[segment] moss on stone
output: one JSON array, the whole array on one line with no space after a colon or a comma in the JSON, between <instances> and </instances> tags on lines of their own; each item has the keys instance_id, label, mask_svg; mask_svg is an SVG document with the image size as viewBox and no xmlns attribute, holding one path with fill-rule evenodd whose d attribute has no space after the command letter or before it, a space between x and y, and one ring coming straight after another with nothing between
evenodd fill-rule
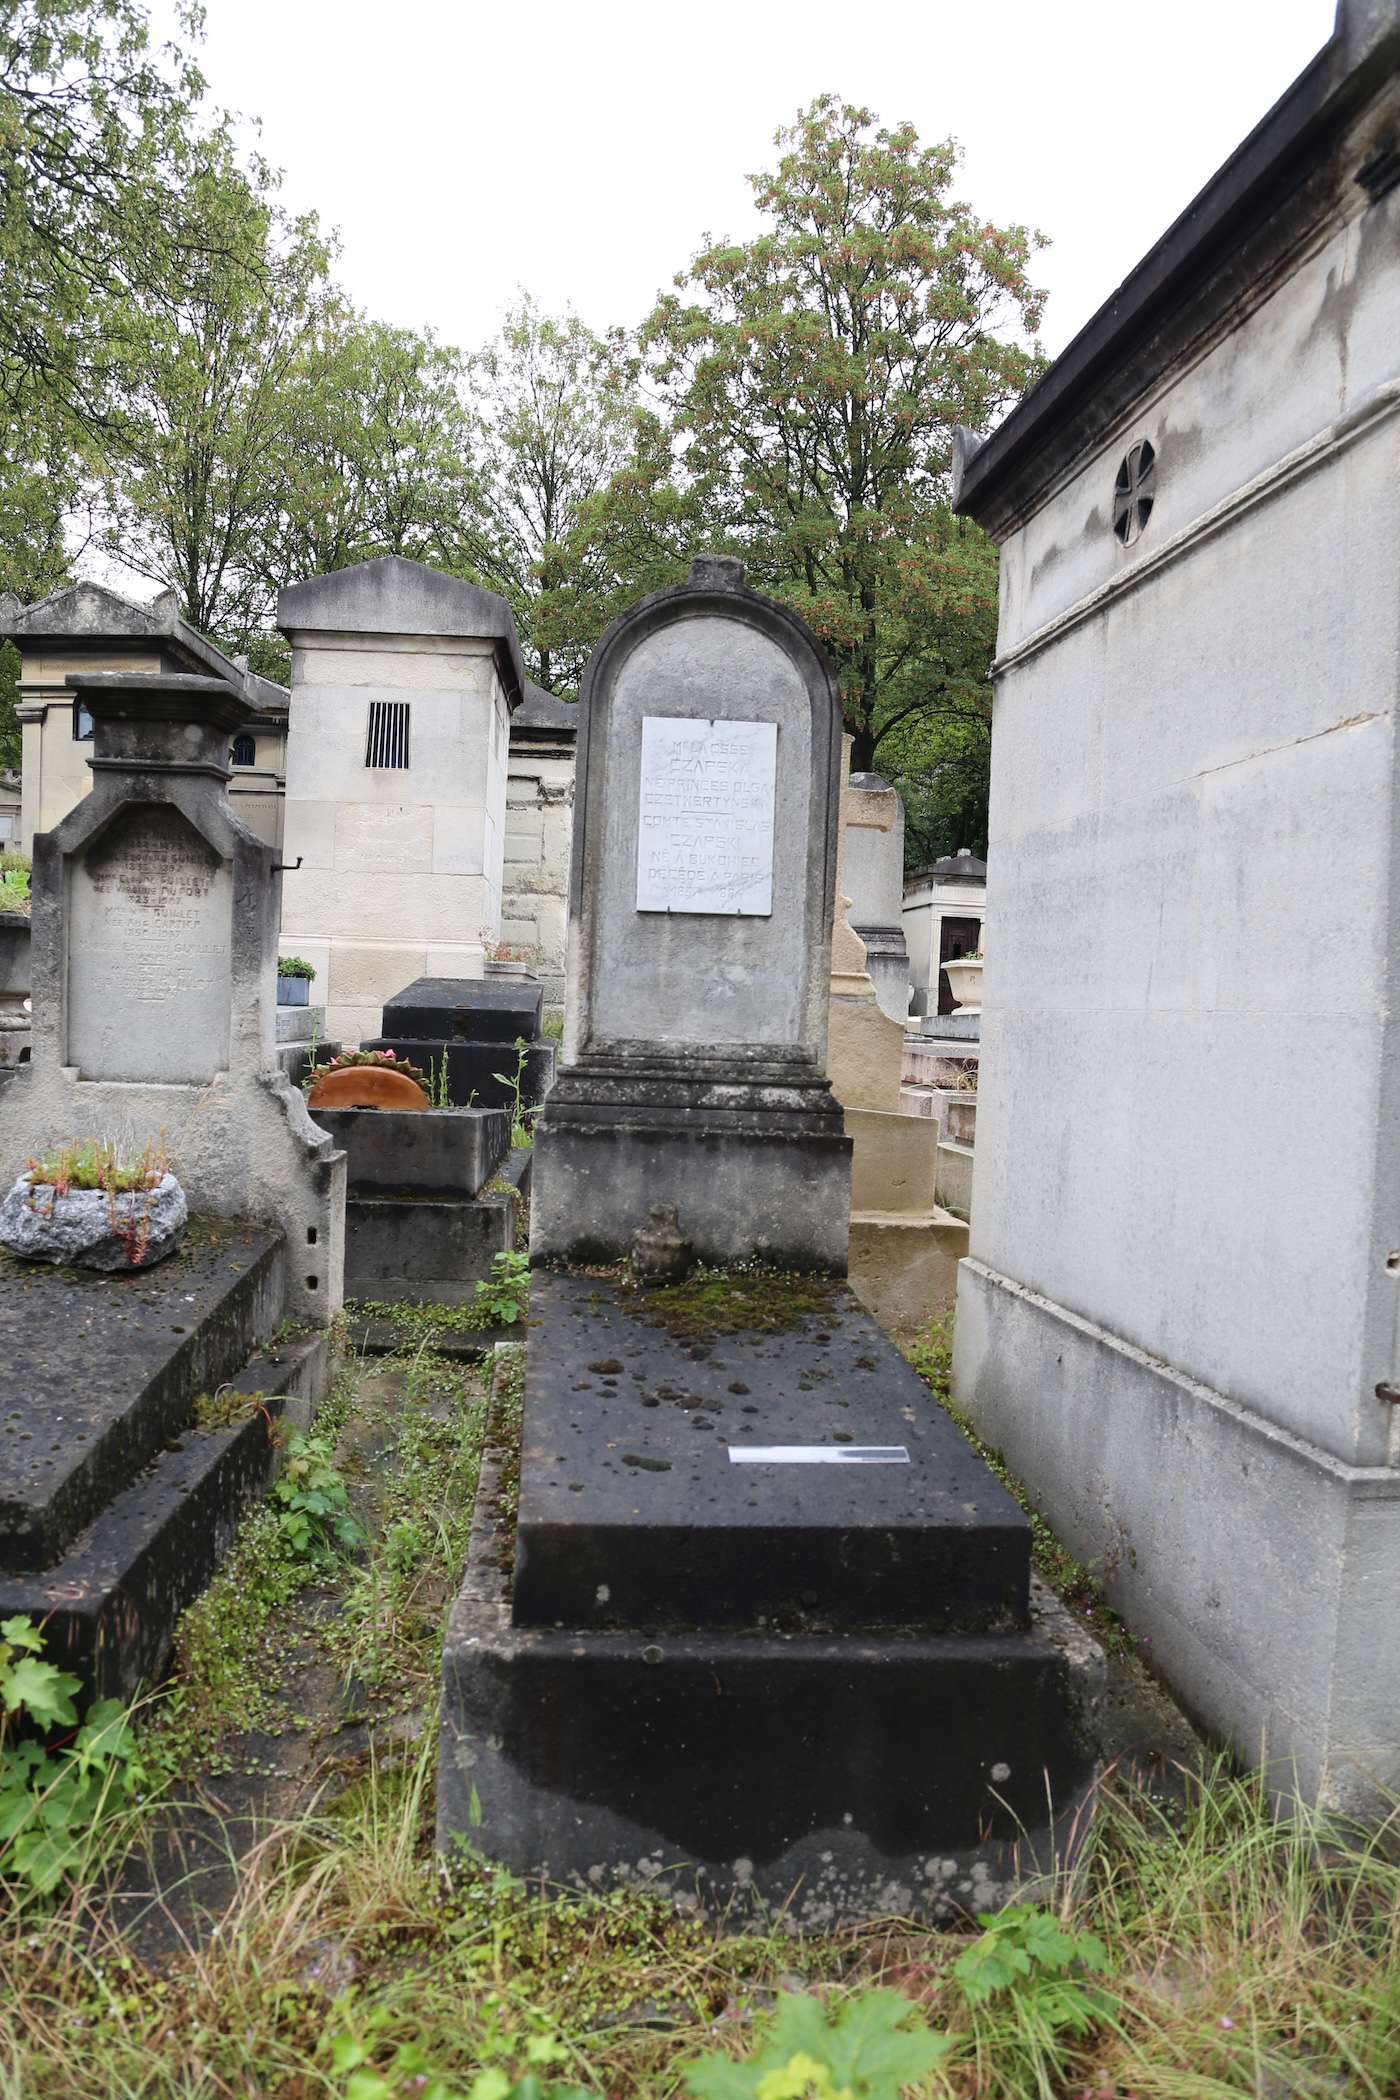
<instances>
[{"instance_id":1,"label":"moss on stone","mask_svg":"<svg viewBox=\"0 0 1400 2100\"><path fill-rule=\"evenodd\" d=\"M812 1317L834 1327L840 1324L839 1304L846 1288L840 1281L828 1277L746 1266L730 1269L697 1268L684 1282L637 1291L624 1279L614 1288L619 1303L636 1316L682 1339L720 1336L753 1331L781 1333Z\"/></svg>"}]
</instances>

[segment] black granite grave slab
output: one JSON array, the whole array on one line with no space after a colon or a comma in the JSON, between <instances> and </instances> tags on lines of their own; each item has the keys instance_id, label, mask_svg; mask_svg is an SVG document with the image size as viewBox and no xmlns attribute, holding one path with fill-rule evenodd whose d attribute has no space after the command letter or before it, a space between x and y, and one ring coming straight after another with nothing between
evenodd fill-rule
<instances>
[{"instance_id":1,"label":"black granite grave slab","mask_svg":"<svg viewBox=\"0 0 1400 2100\"><path fill-rule=\"evenodd\" d=\"M316 1108L312 1117L347 1153L348 1196L393 1197L410 1194L448 1200L473 1200L496 1171L510 1146L510 1121L504 1109L431 1108L427 1110L336 1109Z\"/></svg>"},{"instance_id":2,"label":"black granite grave slab","mask_svg":"<svg viewBox=\"0 0 1400 2100\"><path fill-rule=\"evenodd\" d=\"M454 1106L480 1108L513 1108L517 1054L513 1041L446 1042L387 1035L363 1042L363 1049L389 1051L423 1071L437 1083L445 1061L448 1099ZM521 1077L521 1097L526 1107L540 1103L552 1084L555 1076L556 1047L550 1039L529 1044Z\"/></svg>"},{"instance_id":3,"label":"black granite grave slab","mask_svg":"<svg viewBox=\"0 0 1400 2100\"><path fill-rule=\"evenodd\" d=\"M848 1288L831 1286L829 1314L805 1316L783 1333L744 1333L703 1342L677 1340L647 1317L647 1298L586 1277L536 1271L532 1284L513 1609L517 1626L898 1627L967 1632L1024 1624L1028 1607L1030 1523ZM827 1453L815 1462L747 1462L754 1447ZM870 1448L907 1451L907 1462L851 1462L856 1451Z\"/></svg>"},{"instance_id":4,"label":"black granite grave slab","mask_svg":"<svg viewBox=\"0 0 1400 2100\"><path fill-rule=\"evenodd\" d=\"M437 1836L447 1850L461 1840L519 1875L587 1889L637 1883L733 1915L781 1908L788 1925L813 1930L865 1915L923 1915L935 1920L996 1907L1063 1856L1094 1779L1104 1691L1104 1659L1094 1640L1037 1584L1024 1627L987 1633L540 1629L512 1623L509 1483L516 1452L494 1406L463 1586L449 1619L444 1651Z\"/></svg>"},{"instance_id":5,"label":"black granite grave slab","mask_svg":"<svg viewBox=\"0 0 1400 2100\"><path fill-rule=\"evenodd\" d=\"M424 977L384 1004L381 1022L386 1035L437 1041L460 1039L513 1043L519 1036L531 1041L540 1035L543 997L542 984L522 979L455 980Z\"/></svg>"},{"instance_id":6,"label":"black granite grave slab","mask_svg":"<svg viewBox=\"0 0 1400 2100\"><path fill-rule=\"evenodd\" d=\"M262 1403L244 1423L218 1432L185 1427L75 1540L60 1562L42 1572L0 1575L0 1619L22 1613L44 1626L46 1658L79 1675L85 1697L118 1696L128 1700L157 1679L180 1615L210 1582L228 1549L243 1511L280 1470L282 1453L272 1428L287 1413L297 1427L309 1428L327 1381L327 1342L323 1333L257 1351L228 1383L233 1392L256 1394Z\"/></svg>"},{"instance_id":7,"label":"black granite grave slab","mask_svg":"<svg viewBox=\"0 0 1400 2100\"><path fill-rule=\"evenodd\" d=\"M284 1305L284 1243L278 1232L225 1220L192 1220L181 1250L149 1270L114 1276L24 1263L0 1254L0 1359L8 1366L0 1415L0 1572L44 1569L64 1554L94 1514L127 1486L188 1420L191 1394L229 1379L281 1321Z\"/></svg>"}]
</instances>

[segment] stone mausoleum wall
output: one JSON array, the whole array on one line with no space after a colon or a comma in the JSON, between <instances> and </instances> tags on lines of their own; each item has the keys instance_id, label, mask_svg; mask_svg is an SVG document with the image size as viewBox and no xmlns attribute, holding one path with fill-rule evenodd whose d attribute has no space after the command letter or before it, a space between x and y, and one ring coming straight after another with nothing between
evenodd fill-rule
<instances>
[{"instance_id":1,"label":"stone mausoleum wall","mask_svg":"<svg viewBox=\"0 0 1400 2100\"><path fill-rule=\"evenodd\" d=\"M1384 149L1400 117L1400 11L1343 7L1335 40L1023 406L963 471L961 505L1003 541L988 888L990 914L970 1257L959 1274L956 1377L959 1396L1081 1556L1108 1569L1111 1593L1197 1716L1323 1798L1353 1806L1400 1782L1400 1412L1382 1390L1396 1382L1400 1271L1400 893L1396 714L1400 685L1400 186L1386 187ZM1120 531L1130 454L1151 445L1150 508ZM1309 1109L1307 1081L1325 1076L1327 1113Z\"/></svg>"},{"instance_id":2,"label":"stone mausoleum wall","mask_svg":"<svg viewBox=\"0 0 1400 2100\"><path fill-rule=\"evenodd\" d=\"M330 1037L352 1043L377 1032L384 1003L419 977L477 977L500 930L510 713L523 693L524 672L510 610L503 599L420 564L389 557L287 587L279 594L279 624L293 646L292 697L288 745L282 952L298 954L315 966Z\"/></svg>"}]
</instances>

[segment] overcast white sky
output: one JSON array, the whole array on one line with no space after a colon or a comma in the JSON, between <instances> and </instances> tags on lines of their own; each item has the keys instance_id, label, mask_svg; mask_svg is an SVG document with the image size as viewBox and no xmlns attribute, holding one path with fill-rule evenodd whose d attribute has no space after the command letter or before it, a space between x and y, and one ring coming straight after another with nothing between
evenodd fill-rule
<instances>
[{"instance_id":1,"label":"overcast white sky","mask_svg":"<svg viewBox=\"0 0 1400 2100\"><path fill-rule=\"evenodd\" d=\"M372 316L435 331L466 350L486 340L519 285L552 311L571 306L593 327L635 322L708 234L741 238L757 225L744 175L773 159L772 131L827 88L931 139L954 135L966 152L958 189L983 216L1031 224L1052 239L1035 266L1050 295L1043 340L1059 351L1331 34L1334 0L927 0L718 0L693 8L629 0L537 0L529 7L467 0L209 0L201 62L219 102L262 120L261 147L286 173L284 202L316 210L342 234L339 280Z\"/></svg>"}]
</instances>

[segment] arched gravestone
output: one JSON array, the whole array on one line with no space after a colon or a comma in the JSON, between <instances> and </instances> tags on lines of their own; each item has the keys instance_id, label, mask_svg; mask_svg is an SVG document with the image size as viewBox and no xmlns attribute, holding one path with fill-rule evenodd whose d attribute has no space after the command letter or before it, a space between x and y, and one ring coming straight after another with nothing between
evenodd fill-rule
<instances>
[{"instance_id":1,"label":"arched gravestone","mask_svg":"<svg viewBox=\"0 0 1400 2100\"><path fill-rule=\"evenodd\" d=\"M616 1260L655 1202L673 1203L701 1261L723 1263L758 1257L791 1267L845 1273L851 1145L825 1075L831 929L837 848L841 721L836 675L816 638L791 610L746 588L738 560L702 555L685 584L648 596L607 629L589 663L581 696L563 1067L536 1129L531 1248L533 1260Z\"/></svg>"}]
</instances>

